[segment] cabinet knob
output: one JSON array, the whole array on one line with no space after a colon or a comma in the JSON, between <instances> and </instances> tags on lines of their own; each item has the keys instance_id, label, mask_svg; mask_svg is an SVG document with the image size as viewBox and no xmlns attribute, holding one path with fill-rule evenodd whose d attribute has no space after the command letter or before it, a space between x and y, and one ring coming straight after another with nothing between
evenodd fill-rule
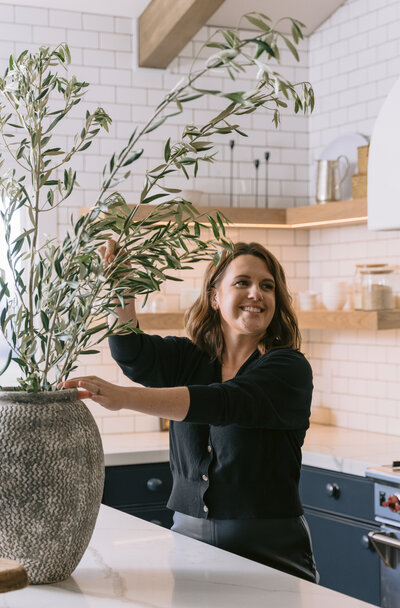
<instances>
[{"instance_id":1,"label":"cabinet knob","mask_svg":"<svg viewBox=\"0 0 400 608\"><path fill-rule=\"evenodd\" d=\"M327 495L332 497L335 498L339 498L340 494L340 488L338 484L334 483L327 483L325 488L326 490Z\"/></svg>"},{"instance_id":2,"label":"cabinet knob","mask_svg":"<svg viewBox=\"0 0 400 608\"><path fill-rule=\"evenodd\" d=\"M156 524L157 525L162 526L162 525L161 521L156 519L152 519L151 521L150 519L150 523Z\"/></svg>"},{"instance_id":3,"label":"cabinet knob","mask_svg":"<svg viewBox=\"0 0 400 608\"><path fill-rule=\"evenodd\" d=\"M155 492L159 491L163 485L163 481L158 478L150 478L147 482L147 487L149 491Z\"/></svg>"}]
</instances>

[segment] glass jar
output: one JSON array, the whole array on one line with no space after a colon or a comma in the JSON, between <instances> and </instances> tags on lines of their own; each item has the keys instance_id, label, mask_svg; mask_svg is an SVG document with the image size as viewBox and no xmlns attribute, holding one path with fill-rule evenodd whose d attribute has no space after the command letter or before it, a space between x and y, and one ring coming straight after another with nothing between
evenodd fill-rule
<instances>
[{"instance_id":1,"label":"glass jar","mask_svg":"<svg viewBox=\"0 0 400 608\"><path fill-rule=\"evenodd\" d=\"M354 310L363 310L362 299L362 272L371 269L381 270L387 268L388 264L378 263L376 264L356 264L355 273L354 273L352 289L353 305Z\"/></svg>"},{"instance_id":2,"label":"glass jar","mask_svg":"<svg viewBox=\"0 0 400 608\"><path fill-rule=\"evenodd\" d=\"M394 299L393 295L394 279L395 276L393 267L385 266L380 268L368 268L360 269L361 279L361 300L362 310L370 311L373 310L389 310L394 308Z\"/></svg>"},{"instance_id":3,"label":"glass jar","mask_svg":"<svg viewBox=\"0 0 400 608\"><path fill-rule=\"evenodd\" d=\"M393 290L394 308L396 309L400 309L400 266L394 266L394 285Z\"/></svg>"}]
</instances>

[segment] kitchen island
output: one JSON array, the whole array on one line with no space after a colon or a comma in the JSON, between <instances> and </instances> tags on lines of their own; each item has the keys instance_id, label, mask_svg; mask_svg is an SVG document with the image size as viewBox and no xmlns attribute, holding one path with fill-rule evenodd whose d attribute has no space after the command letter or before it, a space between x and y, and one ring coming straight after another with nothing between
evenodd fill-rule
<instances>
[{"instance_id":1,"label":"kitchen island","mask_svg":"<svg viewBox=\"0 0 400 608\"><path fill-rule=\"evenodd\" d=\"M102 505L96 527L89 546L80 564L71 577L64 582L52 585L31 586L25 589L0 595L0 608L115 608L126 606L141 608L244 608L255 608L269 606L276 608L321 608L366 608L371 605L297 578L181 535Z\"/></svg>"}]
</instances>

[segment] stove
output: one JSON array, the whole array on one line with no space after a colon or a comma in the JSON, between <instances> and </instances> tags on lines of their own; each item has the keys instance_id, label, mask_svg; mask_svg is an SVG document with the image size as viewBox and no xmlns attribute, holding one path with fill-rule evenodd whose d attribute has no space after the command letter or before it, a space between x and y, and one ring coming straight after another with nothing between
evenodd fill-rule
<instances>
[{"instance_id":1,"label":"stove","mask_svg":"<svg viewBox=\"0 0 400 608\"><path fill-rule=\"evenodd\" d=\"M400 461L395 461L390 465L386 465L375 467L368 467L365 474L374 480L374 507L375 519L380 525L380 532L372 531L368 534L370 542L380 557L381 579L381 607L386 608L400 608Z\"/></svg>"}]
</instances>

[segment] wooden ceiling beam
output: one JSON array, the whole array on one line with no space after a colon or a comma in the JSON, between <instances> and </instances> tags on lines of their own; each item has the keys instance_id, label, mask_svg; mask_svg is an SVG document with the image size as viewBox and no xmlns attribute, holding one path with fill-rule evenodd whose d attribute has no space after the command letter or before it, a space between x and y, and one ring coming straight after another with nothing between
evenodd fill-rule
<instances>
[{"instance_id":1,"label":"wooden ceiling beam","mask_svg":"<svg viewBox=\"0 0 400 608\"><path fill-rule=\"evenodd\" d=\"M218 8L223 4L224 0L152 0L139 18L139 67L166 68Z\"/></svg>"}]
</instances>

